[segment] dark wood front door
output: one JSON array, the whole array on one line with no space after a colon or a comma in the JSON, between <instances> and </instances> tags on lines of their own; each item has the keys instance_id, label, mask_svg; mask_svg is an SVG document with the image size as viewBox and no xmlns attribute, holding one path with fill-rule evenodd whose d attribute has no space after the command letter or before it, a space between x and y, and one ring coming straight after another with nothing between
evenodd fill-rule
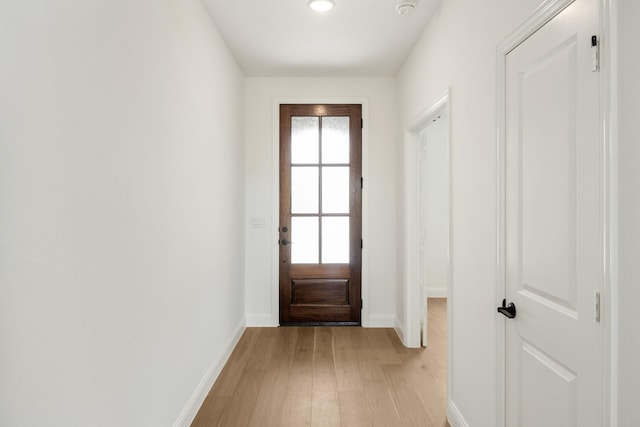
<instances>
[{"instance_id":1,"label":"dark wood front door","mask_svg":"<svg viewBox=\"0 0 640 427\"><path fill-rule=\"evenodd\" d=\"M361 312L362 179L361 174L362 130L361 105L280 105L280 217L279 240L280 324L321 323L360 324Z\"/></svg>"}]
</instances>

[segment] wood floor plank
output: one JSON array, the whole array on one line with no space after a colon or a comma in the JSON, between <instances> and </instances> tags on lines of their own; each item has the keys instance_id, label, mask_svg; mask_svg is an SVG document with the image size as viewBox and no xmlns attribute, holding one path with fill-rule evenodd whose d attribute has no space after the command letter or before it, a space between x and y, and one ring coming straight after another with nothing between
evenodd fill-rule
<instances>
[{"instance_id":1,"label":"wood floor plank","mask_svg":"<svg viewBox=\"0 0 640 427\"><path fill-rule=\"evenodd\" d=\"M311 394L301 394L288 392L285 397L284 404L282 408L281 418L279 424L283 426L298 426L302 427L311 425Z\"/></svg>"},{"instance_id":2,"label":"wood floor plank","mask_svg":"<svg viewBox=\"0 0 640 427\"><path fill-rule=\"evenodd\" d=\"M370 380L384 380L384 373L381 368L381 364L379 363L379 359L371 344L368 333L357 334L361 336L361 341L357 347L356 352L359 372L361 380L365 381Z\"/></svg>"},{"instance_id":3,"label":"wood floor plank","mask_svg":"<svg viewBox=\"0 0 640 427\"><path fill-rule=\"evenodd\" d=\"M266 371L258 370L244 370L236 391L229 399L222 418L219 425L226 427L245 427L249 424Z\"/></svg>"},{"instance_id":4,"label":"wood floor plank","mask_svg":"<svg viewBox=\"0 0 640 427\"><path fill-rule=\"evenodd\" d=\"M225 412L230 396L218 395L214 396L210 394L206 398L191 425L193 427L215 427L219 426Z\"/></svg>"},{"instance_id":5,"label":"wood floor plank","mask_svg":"<svg viewBox=\"0 0 640 427\"><path fill-rule=\"evenodd\" d=\"M266 373L259 392L248 424L247 425L251 427L274 427L280 425L280 417L285 400L288 378L287 378L289 366L271 367Z\"/></svg>"},{"instance_id":6,"label":"wood floor plank","mask_svg":"<svg viewBox=\"0 0 640 427\"><path fill-rule=\"evenodd\" d=\"M315 328L311 327L307 328L301 327L298 331L298 338L296 344L293 360L289 374L289 380L287 386L287 392L294 394L311 396L312 392L313 378L313 355L315 343Z\"/></svg>"},{"instance_id":7,"label":"wood floor plank","mask_svg":"<svg viewBox=\"0 0 640 427\"><path fill-rule=\"evenodd\" d=\"M351 328L333 328L334 337L333 346L334 358L337 382L339 392L350 391L362 392L362 379L358 365L358 354L351 339Z\"/></svg>"},{"instance_id":8,"label":"wood floor plank","mask_svg":"<svg viewBox=\"0 0 640 427\"><path fill-rule=\"evenodd\" d=\"M260 332L259 328L247 328L243 334L218 378L209 394L217 395L230 396L234 393L248 359L253 353L255 340Z\"/></svg>"},{"instance_id":9,"label":"wood floor plank","mask_svg":"<svg viewBox=\"0 0 640 427\"><path fill-rule=\"evenodd\" d=\"M363 392L355 391L341 391L339 394L340 408L341 426L358 427L368 427L372 426L373 422L372 414L369 412L366 397Z\"/></svg>"},{"instance_id":10,"label":"wood floor plank","mask_svg":"<svg viewBox=\"0 0 640 427\"><path fill-rule=\"evenodd\" d=\"M315 390L312 395L311 410L311 427L333 427L340 426L341 424L340 408L339 395L337 391Z\"/></svg>"},{"instance_id":11,"label":"wood floor plank","mask_svg":"<svg viewBox=\"0 0 640 427\"><path fill-rule=\"evenodd\" d=\"M331 427L340 425L340 409L336 374L333 351L333 328L315 328L315 341L313 363L312 406L311 417L311 425L314 427Z\"/></svg>"},{"instance_id":12,"label":"wood floor plank","mask_svg":"<svg viewBox=\"0 0 640 427\"><path fill-rule=\"evenodd\" d=\"M444 426L446 421L446 412L441 409L447 406L446 391L446 378L444 379L445 389L441 389L441 384L436 374L425 361L420 353L411 358L406 357L400 371L393 374L406 381L415 388L416 394L420 399L423 405L427 410L434 425L440 427Z\"/></svg>"},{"instance_id":13,"label":"wood floor plank","mask_svg":"<svg viewBox=\"0 0 640 427\"><path fill-rule=\"evenodd\" d=\"M289 375L293 361L297 339L297 332L296 328L284 328L277 337L275 346L278 350L271 356L271 360L264 377L248 427L273 427L281 425L280 419L285 400L287 387L289 380Z\"/></svg>"},{"instance_id":14,"label":"wood floor plank","mask_svg":"<svg viewBox=\"0 0 640 427\"><path fill-rule=\"evenodd\" d=\"M378 363L382 365L393 364L400 364L401 362L398 354L393 347L386 333L385 329L375 328L368 334L369 341L374 354Z\"/></svg>"},{"instance_id":15,"label":"wood floor plank","mask_svg":"<svg viewBox=\"0 0 640 427\"><path fill-rule=\"evenodd\" d=\"M419 395L417 390L407 374L408 371L401 365L394 364L384 366L390 393L401 419L401 424L407 426L418 426L431 427L435 426L435 422Z\"/></svg>"},{"instance_id":16,"label":"wood floor plank","mask_svg":"<svg viewBox=\"0 0 640 427\"><path fill-rule=\"evenodd\" d=\"M315 328L315 340L313 356L313 393L337 393L337 382L334 358L333 349L333 331L329 328Z\"/></svg>"},{"instance_id":17,"label":"wood floor plank","mask_svg":"<svg viewBox=\"0 0 640 427\"><path fill-rule=\"evenodd\" d=\"M365 382L365 396L367 404L367 408L371 414L372 420L372 425L377 427L398 426L401 424L401 420L400 415L392 397L390 389L385 380L369 380Z\"/></svg>"},{"instance_id":18,"label":"wood floor plank","mask_svg":"<svg viewBox=\"0 0 640 427\"><path fill-rule=\"evenodd\" d=\"M247 369L262 370L266 370L273 355L277 350L276 347L278 332L278 330L274 328L259 328L258 336L255 339L255 348L260 349L260 352L252 352L247 361Z\"/></svg>"},{"instance_id":19,"label":"wood floor plank","mask_svg":"<svg viewBox=\"0 0 640 427\"><path fill-rule=\"evenodd\" d=\"M293 354L279 353L272 357L271 362L264 376L252 415L248 425L251 427L268 427L280 425L280 419L289 381L289 375L293 358Z\"/></svg>"}]
</instances>

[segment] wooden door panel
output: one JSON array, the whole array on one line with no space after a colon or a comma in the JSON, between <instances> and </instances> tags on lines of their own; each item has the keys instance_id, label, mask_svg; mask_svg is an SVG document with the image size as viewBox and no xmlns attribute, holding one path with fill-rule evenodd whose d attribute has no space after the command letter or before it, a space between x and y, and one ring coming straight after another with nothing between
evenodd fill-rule
<instances>
[{"instance_id":1,"label":"wooden door panel","mask_svg":"<svg viewBox=\"0 0 640 427\"><path fill-rule=\"evenodd\" d=\"M280 324L321 323L359 324L361 309L361 191L361 105L281 105L280 112L280 297Z\"/></svg>"},{"instance_id":2,"label":"wooden door panel","mask_svg":"<svg viewBox=\"0 0 640 427\"><path fill-rule=\"evenodd\" d=\"M349 279L291 279L292 288L291 292L292 296L291 300L291 304L296 305L349 305Z\"/></svg>"},{"instance_id":3,"label":"wooden door panel","mask_svg":"<svg viewBox=\"0 0 640 427\"><path fill-rule=\"evenodd\" d=\"M351 307L348 305L297 305L292 304L290 307L289 320L283 324L292 323L298 324L302 323L317 324L315 323L329 324L333 323L338 324L349 323L353 323L351 312Z\"/></svg>"},{"instance_id":4,"label":"wooden door panel","mask_svg":"<svg viewBox=\"0 0 640 427\"><path fill-rule=\"evenodd\" d=\"M331 279L335 279L349 277L351 268L349 264L326 264L322 265L314 264L293 264L289 266L290 278L294 278L303 279L301 278L318 279L322 278Z\"/></svg>"}]
</instances>

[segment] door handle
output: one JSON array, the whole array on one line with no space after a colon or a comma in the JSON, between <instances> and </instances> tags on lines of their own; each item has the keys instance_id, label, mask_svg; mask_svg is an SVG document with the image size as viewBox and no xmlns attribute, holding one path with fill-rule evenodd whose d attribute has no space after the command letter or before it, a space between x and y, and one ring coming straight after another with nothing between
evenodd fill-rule
<instances>
[{"instance_id":1,"label":"door handle","mask_svg":"<svg viewBox=\"0 0 640 427\"><path fill-rule=\"evenodd\" d=\"M502 306L497 308L497 311L507 317L511 319L516 317L516 308L515 304L511 301L507 306L506 301L506 299L503 299Z\"/></svg>"},{"instance_id":2,"label":"door handle","mask_svg":"<svg viewBox=\"0 0 640 427\"><path fill-rule=\"evenodd\" d=\"M281 245L285 246L291 243L291 242L286 239L281 239L280 242Z\"/></svg>"}]
</instances>

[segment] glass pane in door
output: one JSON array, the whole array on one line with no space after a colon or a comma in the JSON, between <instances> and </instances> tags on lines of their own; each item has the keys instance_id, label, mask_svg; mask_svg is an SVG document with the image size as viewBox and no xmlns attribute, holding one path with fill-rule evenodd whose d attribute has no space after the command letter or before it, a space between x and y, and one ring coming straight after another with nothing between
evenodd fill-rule
<instances>
[{"instance_id":1,"label":"glass pane in door","mask_svg":"<svg viewBox=\"0 0 640 427\"><path fill-rule=\"evenodd\" d=\"M349 131L349 117L323 117L322 122L322 164L349 164L350 154L349 148L350 144Z\"/></svg>"},{"instance_id":2,"label":"glass pane in door","mask_svg":"<svg viewBox=\"0 0 640 427\"><path fill-rule=\"evenodd\" d=\"M319 263L319 217L291 217L291 263L295 264L306 263Z\"/></svg>"},{"instance_id":3,"label":"glass pane in door","mask_svg":"<svg viewBox=\"0 0 640 427\"><path fill-rule=\"evenodd\" d=\"M322 217L322 264L333 263L350 263L349 242L349 217Z\"/></svg>"},{"instance_id":4,"label":"glass pane in door","mask_svg":"<svg viewBox=\"0 0 640 427\"><path fill-rule=\"evenodd\" d=\"M319 164L319 117L291 117L291 164Z\"/></svg>"},{"instance_id":5,"label":"glass pane in door","mask_svg":"<svg viewBox=\"0 0 640 427\"><path fill-rule=\"evenodd\" d=\"M319 167L295 166L291 168L291 214L307 214L319 212Z\"/></svg>"},{"instance_id":6,"label":"glass pane in door","mask_svg":"<svg viewBox=\"0 0 640 427\"><path fill-rule=\"evenodd\" d=\"M349 167L322 167L322 212L334 214L349 214L349 198L350 194L349 177Z\"/></svg>"}]
</instances>

